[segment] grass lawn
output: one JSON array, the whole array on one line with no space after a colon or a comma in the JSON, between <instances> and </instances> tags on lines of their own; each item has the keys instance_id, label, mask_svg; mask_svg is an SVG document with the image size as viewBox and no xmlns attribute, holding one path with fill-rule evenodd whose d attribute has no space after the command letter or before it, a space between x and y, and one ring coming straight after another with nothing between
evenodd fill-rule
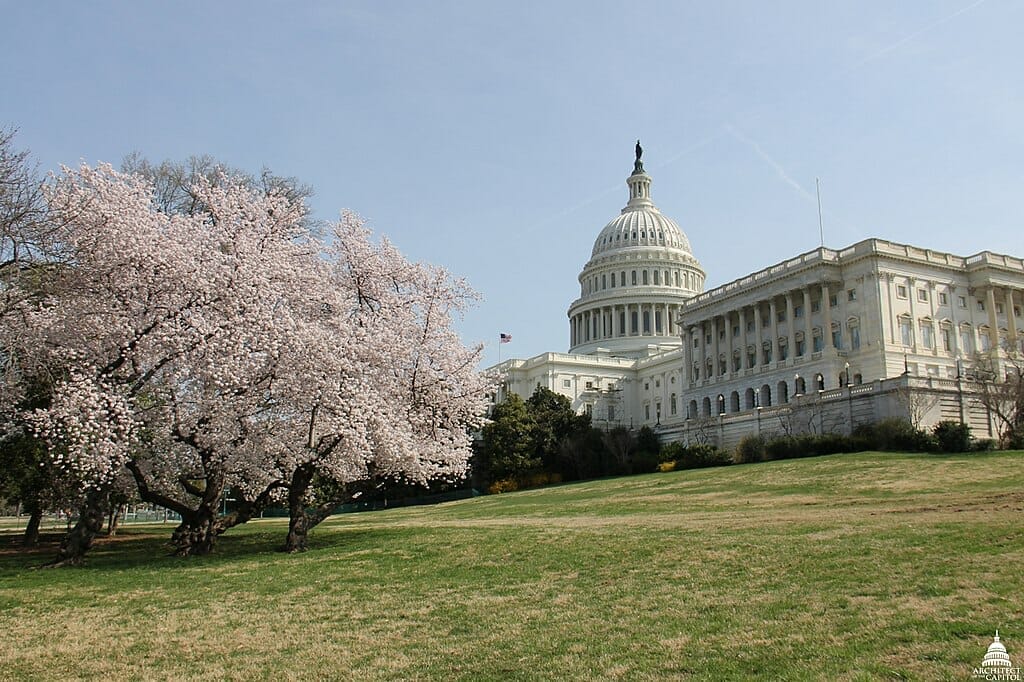
<instances>
[{"instance_id":1,"label":"grass lawn","mask_svg":"<svg viewBox=\"0 0 1024 682\"><path fill-rule=\"evenodd\" d=\"M311 552L294 557L275 552L287 528L282 521L253 522L224 536L215 556L182 560L167 556L168 528L131 528L121 537L101 543L84 569L31 570L53 551L27 555L15 550L11 530L0 536L0 679L389 679L560 679L969 680L998 628L1015 666L1024 662L1024 452L950 456L865 453L598 481L421 507L334 517L313 532Z\"/></svg>"}]
</instances>

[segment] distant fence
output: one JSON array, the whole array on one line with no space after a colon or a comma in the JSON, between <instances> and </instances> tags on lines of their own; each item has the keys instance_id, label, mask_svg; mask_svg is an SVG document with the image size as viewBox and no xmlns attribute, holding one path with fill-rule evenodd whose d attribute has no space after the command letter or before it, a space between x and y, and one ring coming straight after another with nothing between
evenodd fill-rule
<instances>
[{"instance_id":1,"label":"distant fence","mask_svg":"<svg viewBox=\"0 0 1024 682\"><path fill-rule=\"evenodd\" d=\"M351 513L380 510L403 507L430 505L471 498L481 495L479 491L472 489L462 489L438 494L399 498L387 498L342 504L334 510L333 514ZM282 507L272 507L264 510L263 517L289 517L288 510Z\"/></svg>"}]
</instances>

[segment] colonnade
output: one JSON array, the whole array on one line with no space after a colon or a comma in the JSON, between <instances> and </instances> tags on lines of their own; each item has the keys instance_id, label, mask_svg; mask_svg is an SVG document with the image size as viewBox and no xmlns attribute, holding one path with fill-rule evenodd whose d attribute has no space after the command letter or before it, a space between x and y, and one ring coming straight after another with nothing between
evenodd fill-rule
<instances>
[{"instance_id":1,"label":"colonnade","mask_svg":"<svg viewBox=\"0 0 1024 682\"><path fill-rule=\"evenodd\" d=\"M628 303L597 306L577 313L570 318L570 345L574 347L587 342L633 336L679 336L679 328L676 321L680 308L679 304L654 302L655 303Z\"/></svg>"},{"instance_id":2,"label":"colonnade","mask_svg":"<svg viewBox=\"0 0 1024 682\"><path fill-rule=\"evenodd\" d=\"M772 365L798 357L802 358L834 348L837 340L833 338L833 318L840 321L846 318L848 305L856 300L856 289L843 291L842 286L823 281L785 292L695 321L688 320L682 333L690 382L705 381L710 378L731 375L763 365Z\"/></svg>"}]
</instances>

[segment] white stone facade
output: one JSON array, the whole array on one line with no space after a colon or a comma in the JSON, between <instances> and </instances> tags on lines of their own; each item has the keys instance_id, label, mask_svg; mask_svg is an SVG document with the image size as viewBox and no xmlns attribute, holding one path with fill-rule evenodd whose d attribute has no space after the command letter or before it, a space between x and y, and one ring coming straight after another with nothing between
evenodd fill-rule
<instances>
[{"instance_id":1,"label":"white stone facade","mask_svg":"<svg viewBox=\"0 0 1024 682\"><path fill-rule=\"evenodd\" d=\"M570 353L547 353L525 360L511 359L497 366L506 376L503 389L527 397L540 385L568 396L577 410L591 412L595 426L654 426L664 438L688 440L695 434L727 446L751 431L790 430L796 409L817 415L817 430L848 431L854 424L906 411L896 398L910 389L935 394L922 425L949 418L969 421L978 437L993 436L991 420L973 404L964 369L976 352L996 354L1024 340L1024 263L1020 258L983 251L968 258L878 239L867 239L840 250L818 248L706 292L702 290L705 275L680 227L656 210L650 198L650 180L639 161L628 181L630 200L623 212L603 229L580 276L581 296L569 306Z\"/></svg>"}]
</instances>

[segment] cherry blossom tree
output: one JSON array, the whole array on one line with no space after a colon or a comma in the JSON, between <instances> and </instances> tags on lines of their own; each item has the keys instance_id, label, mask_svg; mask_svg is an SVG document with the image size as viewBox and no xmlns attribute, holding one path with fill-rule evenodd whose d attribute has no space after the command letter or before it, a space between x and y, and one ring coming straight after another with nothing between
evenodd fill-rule
<instances>
[{"instance_id":1,"label":"cherry blossom tree","mask_svg":"<svg viewBox=\"0 0 1024 682\"><path fill-rule=\"evenodd\" d=\"M281 387L291 395L281 402L293 411L287 420L292 430L288 486L290 525L284 549L293 552L307 549L307 532L350 496L353 484L385 478L420 483L438 479L460 480L465 476L471 451L470 431L481 426L493 378L476 371L483 347L465 348L452 328L453 321L477 296L467 285L440 268L409 262L385 239L376 244L358 217L347 213L332 228L332 241L326 257L329 266L318 316L312 320L305 336L306 352L292 357L300 362L287 375L300 383ZM317 478L334 484L319 487L323 499L314 499L311 484Z\"/></svg>"},{"instance_id":2,"label":"cherry blossom tree","mask_svg":"<svg viewBox=\"0 0 1024 682\"><path fill-rule=\"evenodd\" d=\"M481 349L463 347L451 323L476 296L465 284L438 268L408 262L387 240L375 244L357 218L345 215L326 244L311 235L304 205L273 189L255 188L243 178L195 179L187 212L168 211L157 204L152 183L144 177L85 166L56 178L48 195L66 262L56 269L49 292L33 309L33 334L42 341L51 367L60 368L51 405L32 414L35 431L48 442L51 459L88 491L77 534L62 550L61 562L78 562L102 523L102 494L126 467L143 499L181 514L182 521L172 537L178 554L207 553L223 531L252 517L278 494L287 497L292 516L287 548L304 550L307 531L344 500L344 491L314 500L311 490L317 477L340 491L357 482L384 477L418 481L464 476L469 455L469 430L479 425L490 380L476 371ZM237 491L242 501L229 515L218 512L225 491Z\"/></svg>"},{"instance_id":3,"label":"cherry blossom tree","mask_svg":"<svg viewBox=\"0 0 1024 682\"><path fill-rule=\"evenodd\" d=\"M220 496L231 485L253 488L270 482L260 460L263 452L246 428L266 400L265 393L292 328L293 303L308 295L319 255L302 228L306 209L277 195L255 192L240 182L198 182L194 190L206 209L190 215L167 214L154 208L152 187L144 178L122 174L105 165L95 169L85 166L58 177L48 195L59 226L59 241L71 256L39 309L40 335L47 340L52 365L71 368L71 374L54 386L54 406L36 414L37 430L53 444L50 455L75 471L86 489L99 489L125 465L132 471L144 500L161 504L183 515L175 539L180 554L201 553L211 550L215 537L235 521L217 518Z\"/></svg>"}]
</instances>

